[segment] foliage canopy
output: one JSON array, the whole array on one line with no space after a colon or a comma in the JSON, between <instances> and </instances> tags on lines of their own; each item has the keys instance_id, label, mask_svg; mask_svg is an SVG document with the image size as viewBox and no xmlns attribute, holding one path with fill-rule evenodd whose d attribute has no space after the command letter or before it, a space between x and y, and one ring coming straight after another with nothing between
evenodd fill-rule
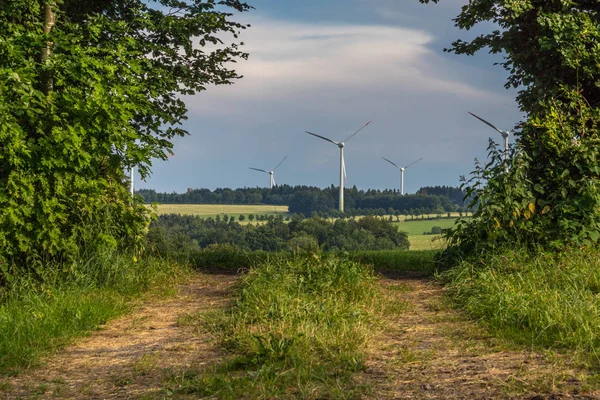
<instances>
[{"instance_id":1,"label":"foliage canopy","mask_svg":"<svg viewBox=\"0 0 600 400\"><path fill-rule=\"evenodd\" d=\"M448 233L451 252L457 250L461 256L479 254L482 250L518 244L533 247L589 246L600 241L600 169L598 164L600 137L600 19L600 3L594 0L470 0L455 20L457 27L467 30L486 22L494 23L499 28L468 41L456 40L447 51L470 56L485 48L504 56L503 67L510 73L505 86L520 89L517 99L521 109L527 113L527 120L520 123L509 166L504 164L494 144L490 146L491 163L484 167L478 166L466 186L467 195L473 199L471 205L478 209L471 221L463 221ZM419 0L423 3L435 2L439 0Z\"/></svg>"},{"instance_id":2,"label":"foliage canopy","mask_svg":"<svg viewBox=\"0 0 600 400\"><path fill-rule=\"evenodd\" d=\"M160 216L152 223L148 236L149 245L162 255L181 253L207 248L216 245L232 245L244 250L277 252L282 251L315 251L319 248L326 251L349 251L393 249L408 250L409 244L407 233L398 231L396 227L387 221L373 217L365 217L358 220L347 220L339 219L333 222L317 217L304 219L296 214L288 224L280 217L274 219L271 215L266 224L248 225L241 225L232 218L218 216L214 219L203 219L197 216L186 216L170 214Z\"/></svg>"},{"instance_id":3,"label":"foliage canopy","mask_svg":"<svg viewBox=\"0 0 600 400\"><path fill-rule=\"evenodd\" d=\"M227 10L246 11L250 6L237 0L150 0L95 0L83 2L75 0L0 0L0 171L0 257L5 269L10 265L37 264L72 259L87 246L102 245L133 244L143 232L146 221L143 207L132 203L126 190L124 168L138 166L142 177L148 176L152 158L165 159L172 148L171 139L188 133L180 126L186 118L186 107L180 97L205 90L208 85L230 84L239 77L229 66L230 62L248 57L238 48L237 35L245 26L231 20L232 14ZM235 43L225 44L220 38L233 34Z\"/></svg>"}]
</instances>

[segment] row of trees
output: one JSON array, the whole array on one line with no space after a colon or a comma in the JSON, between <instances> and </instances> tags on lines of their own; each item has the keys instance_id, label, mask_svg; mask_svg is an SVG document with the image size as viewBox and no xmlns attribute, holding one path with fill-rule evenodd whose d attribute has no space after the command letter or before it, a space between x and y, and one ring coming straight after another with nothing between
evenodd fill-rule
<instances>
[{"instance_id":1,"label":"row of trees","mask_svg":"<svg viewBox=\"0 0 600 400\"><path fill-rule=\"evenodd\" d=\"M424 213L443 213L463 210L463 208L452 203L447 197L431 195L393 195L381 193L372 193L371 195L357 196L349 196L344 199L347 213L351 215L362 215L368 210L397 210L399 213L408 214L409 210L420 210ZM300 191L290 199L289 207L289 211L293 213L301 213L309 216L312 212L327 212L337 209L338 196L331 191Z\"/></svg>"},{"instance_id":2,"label":"row of trees","mask_svg":"<svg viewBox=\"0 0 600 400\"><path fill-rule=\"evenodd\" d=\"M352 219L340 219L332 222L318 217L306 219L298 215L293 216L289 222L285 222L282 216L268 218L267 223L256 225L241 225L232 217L226 218L220 217L204 219L196 216L184 216L171 214L161 216L152 223L148 235L149 245L160 253L165 254L191 251L221 244L230 244L246 250L279 251L314 250L318 248L328 251L334 251L399 249L406 250L410 247L407 234L399 231L386 220L372 217L365 217L358 220Z\"/></svg>"},{"instance_id":3,"label":"row of trees","mask_svg":"<svg viewBox=\"0 0 600 400\"><path fill-rule=\"evenodd\" d=\"M147 203L156 202L170 204L261 204L288 205L292 213L311 215L315 212L326 213L337 209L338 195L338 189L333 186L323 189L315 187L282 185L272 189L264 188L218 189L212 191L208 189L198 189L179 194L158 193L149 189L143 189L137 192ZM459 188L445 187L424 187L415 195L400 195L396 190L359 190L354 187L345 190L345 202L348 213L357 215L364 214L366 210L397 210L404 214L408 214L409 210L423 210L428 213L440 213L454 211L462 211L464 194Z\"/></svg>"}]
</instances>

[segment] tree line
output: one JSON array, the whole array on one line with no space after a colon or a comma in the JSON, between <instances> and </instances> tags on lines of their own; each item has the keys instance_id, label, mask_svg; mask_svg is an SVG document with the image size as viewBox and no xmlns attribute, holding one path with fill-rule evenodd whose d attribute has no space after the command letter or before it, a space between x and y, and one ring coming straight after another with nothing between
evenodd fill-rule
<instances>
[{"instance_id":1,"label":"tree line","mask_svg":"<svg viewBox=\"0 0 600 400\"><path fill-rule=\"evenodd\" d=\"M323 188L304 186L296 186L282 185L272 189L266 188L242 188L234 189L220 188L213 191L206 189L194 189L182 194L174 193L159 193L151 189L142 189L137 192L146 203L158 202L165 204L253 204L288 205L290 212L308 216L314 213L328 213L334 211L338 208L338 189L334 186ZM422 187L416 195L402 195L396 190L359 190L355 187L345 189L345 200L347 212L351 215L356 214L364 214L369 210L383 210L388 213L398 212L405 215L417 213L440 213L456 211L465 211L463 202L464 194L461 189L447 186Z\"/></svg>"},{"instance_id":2,"label":"tree line","mask_svg":"<svg viewBox=\"0 0 600 400\"><path fill-rule=\"evenodd\" d=\"M280 216L269 216L266 223L241 225L234 217L220 216L206 219L198 216L168 214L159 216L151 225L147 236L149 246L161 254L171 254L191 251L210 247L216 245L232 245L248 251L271 251L322 250L329 251L388 250L393 249L406 250L410 247L406 232L401 232L388 221L374 217L366 217L359 219L339 219L332 221L317 217L305 218L297 214L287 222Z\"/></svg>"}]
</instances>

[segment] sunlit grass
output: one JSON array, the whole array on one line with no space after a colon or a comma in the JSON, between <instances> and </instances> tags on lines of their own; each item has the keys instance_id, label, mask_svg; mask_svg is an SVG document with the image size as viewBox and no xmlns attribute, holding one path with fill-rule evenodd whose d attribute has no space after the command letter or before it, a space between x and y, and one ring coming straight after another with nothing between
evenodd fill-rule
<instances>
[{"instance_id":1,"label":"sunlit grass","mask_svg":"<svg viewBox=\"0 0 600 400\"><path fill-rule=\"evenodd\" d=\"M573 350L592 360L596 366L600 360L600 256L599 250L585 251L574 250L560 254L533 254L523 251L507 251L501 255L491 256L479 262L465 262L444 274L443 278L448 280L451 296L458 306L466 310L474 317L483 321L494 331L517 342L552 348Z\"/></svg>"},{"instance_id":2,"label":"sunlit grass","mask_svg":"<svg viewBox=\"0 0 600 400\"><path fill-rule=\"evenodd\" d=\"M186 269L172 263L154 259L146 259L136 262L129 256L114 254L107 254L76 267L78 273L67 277L60 275L40 281L24 276L15 277L11 284L0 289L0 374L12 374L22 368L36 364L40 358L59 347L69 343L76 337L83 335L110 320L130 310L135 301L142 293L152 289L164 291L188 274Z\"/></svg>"},{"instance_id":3,"label":"sunlit grass","mask_svg":"<svg viewBox=\"0 0 600 400\"><path fill-rule=\"evenodd\" d=\"M237 290L234 306L227 310L187 317L185 322L198 324L220 339L221 346L229 351L230 358L209 370L191 370L173 377L169 391L181 394L227 399L250 398L358 398L367 394L368 389L353 379L355 373L365 368L365 347L376 331L378 315L383 307L381 293L371 269L351 261L328 257L308 256L271 262L252 269L243 279Z\"/></svg>"}]
</instances>

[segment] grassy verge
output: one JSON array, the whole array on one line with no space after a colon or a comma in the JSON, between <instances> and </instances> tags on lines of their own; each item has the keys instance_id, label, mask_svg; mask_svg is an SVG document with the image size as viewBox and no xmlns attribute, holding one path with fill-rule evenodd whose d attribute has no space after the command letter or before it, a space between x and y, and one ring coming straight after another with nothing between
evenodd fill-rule
<instances>
[{"instance_id":1,"label":"grassy verge","mask_svg":"<svg viewBox=\"0 0 600 400\"><path fill-rule=\"evenodd\" d=\"M355 262L331 257L308 256L270 262L250 270L237 289L235 304L228 310L186 317L183 322L200 325L217 338L230 355L226 361L208 370L192 370L172 378L169 391L173 393L225 399L252 398L360 398L366 394L367 388L354 379L354 374L364 368L365 347L374 333L378 315L383 303L375 277L370 269Z\"/></svg>"},{"instance_id":2,"label":"grassy verge","mask_svg":"<svg viewBox=\"0 0 600 400\"><path fill-rule=\"evenodd\" d=\"M248 269L254 266L268 262L294 259L295 254L284 252L278 253L260 252L247 252L231 246L222 245L180 255L180 258L194 267L199 269L218 268L236 271L242 269ZM423 275L433 274L436 269L433 261L436 251L430 250L417 251L385 250L383 251L367 251L343 253L342 256L363 264L373 265L376 271L381 272L393 271L415 273ZM328 255L340 255L337 253L332 253Z\"/></svg>"},{"instance_id":3,"label":"grassy verge","mask_svg":"<svg viewBox=\"0 0 600 400\"><path fill-rule=\"evenodd\" d=\"M184 267L157 259L148 259L138 262L128 257L113 254L90 260L84 264L76 266L67 275L58 273L53 276L47 276L42 281L25 276L13 278L9 285L0 289L0 374L14 374L20 369L38 363L41 357L72 341L76 337L83 335L112 319L129 311L141 294L151 289L159 289L164 292L188 273Z\"/></svg>"},{"instance_id":4,"label":"grassy verge","mask_svg":"<svg viewBox=\"0 0 600 400\"><path fill-rule=\"evenodd\" d=\"M549 348L574 350L598 366L600 357L600 251L594 250L589 252L573 251L557 255L540 254L532 255L525 252L510 252L490 257L483 263L464 262L455 269L445 272L442 277L448 280L451 296L458 306L469 312L472 316L485 322L493 332L519 343Z\"/></svg>"}]
</instances>

